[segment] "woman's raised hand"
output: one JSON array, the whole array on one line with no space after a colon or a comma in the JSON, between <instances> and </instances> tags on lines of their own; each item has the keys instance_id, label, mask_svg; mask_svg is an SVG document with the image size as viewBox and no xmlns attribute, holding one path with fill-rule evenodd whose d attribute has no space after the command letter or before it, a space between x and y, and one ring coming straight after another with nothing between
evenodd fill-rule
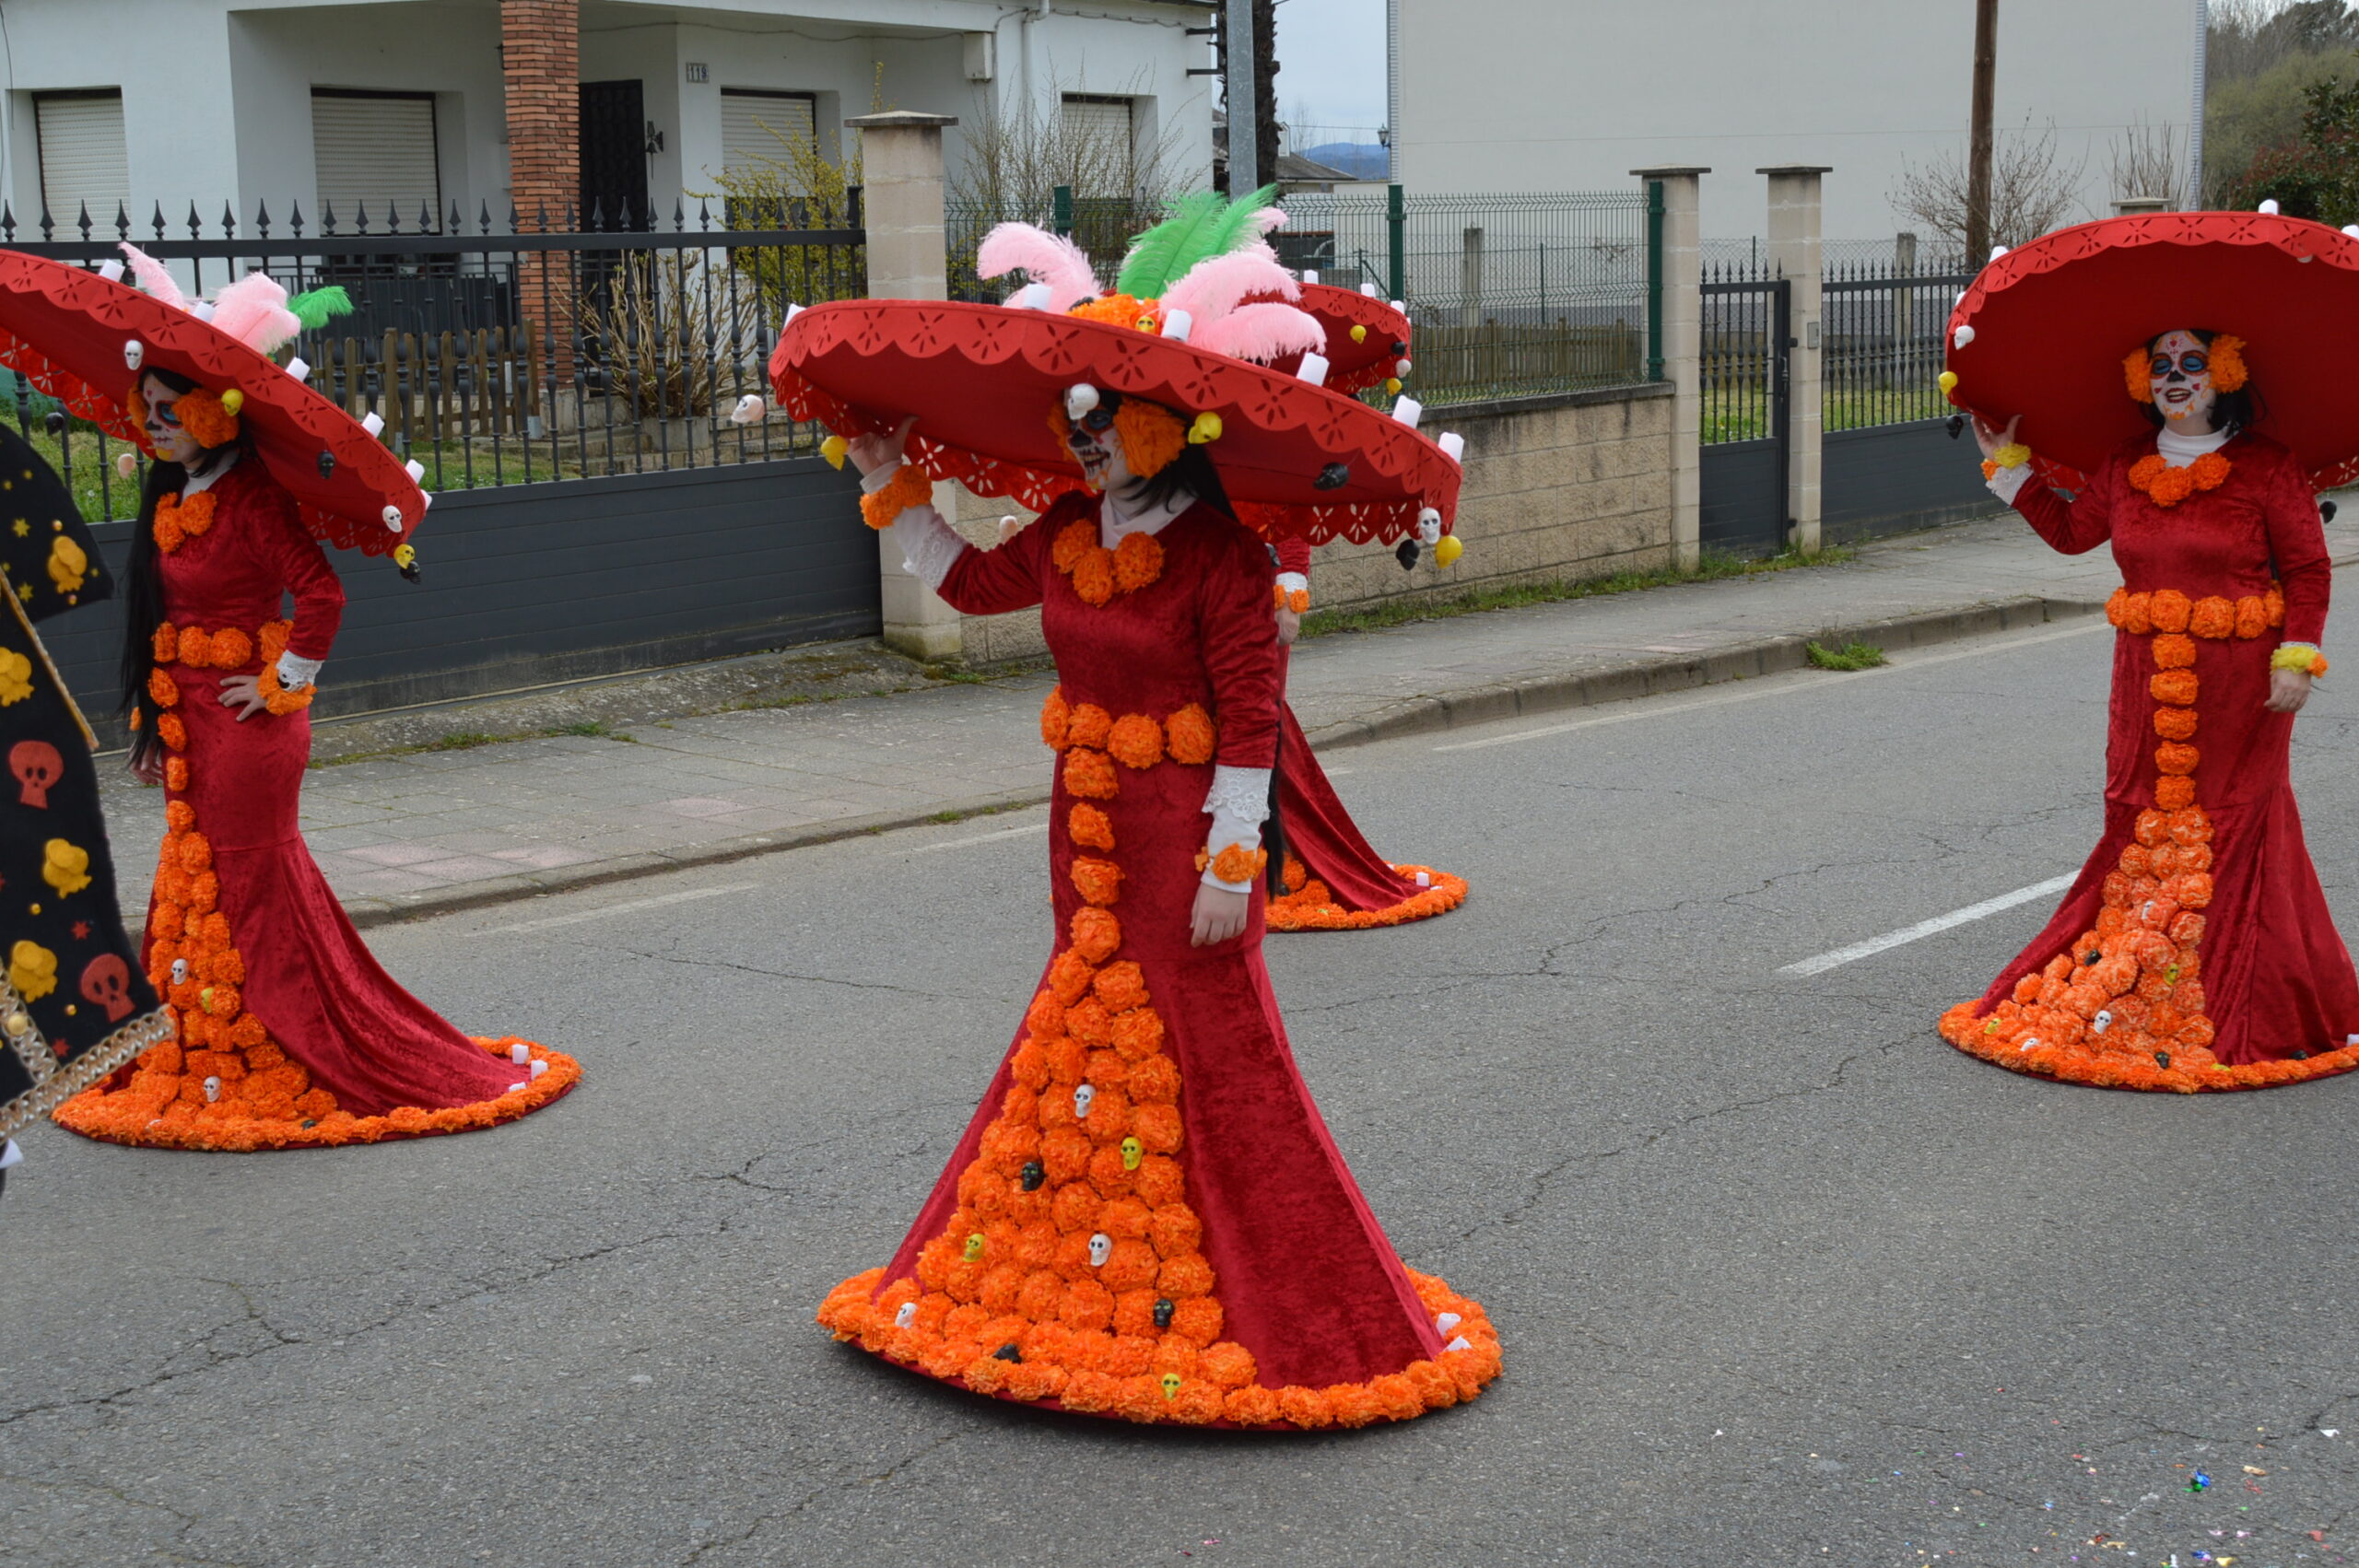
<instances>
[{"instance_id":1,"label":"woman's raised hand","mask_svg":"<svg viewBox=\"0 0 2359 1568\"><path fill-rule=\"evenodd\" d=\"M898 469L904 461L906 441L916 422L916 415L910 415L903 419L897 428L888 435L866 435L851 439L846 444L847 455L864 477L881 472L890 473Z\"/></svg>"},{"instance_id":2,"label":"woman's raised hand","mask_svg":"<svg viewBox=\"0 0 2359 1568\"><path fill-rule=\"evenodd\" d=\"M1990 459L2001 447L2015 444L2017 428L2021 418L2019 415L2011 418L2002 429L1993 428L1978 415L1971 417L1972 429L1984 459Z\"/></svg>"}]
</instances>

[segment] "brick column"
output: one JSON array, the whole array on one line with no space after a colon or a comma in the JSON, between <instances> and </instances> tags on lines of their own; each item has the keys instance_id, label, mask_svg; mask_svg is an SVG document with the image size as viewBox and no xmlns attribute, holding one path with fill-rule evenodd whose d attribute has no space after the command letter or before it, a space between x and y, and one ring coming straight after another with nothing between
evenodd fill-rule
<instances>
[{"instance_id":1,"label":"brick column","mask_svg":"<svg viewBox=\"0 0 2359 1568\"><path fill-rule=\"evenodd\" d=\"M1665 378L1673 384L1672 475L1672 553L1674 566L1690 570L1700 563L1700 333L1701 329L1700 177L1710 170L1692 165L1633 170L1641 180L1661 181L1664 188L1662 338Z\"/></svg>"},{"instance_id":2,"label":"brick column","mask_svg":"<svg viewBox=\"0 0 2359 1568\"><path fill-rule=\"evenodd\" d=\"M563 228L567 206L577 200L580 187L579 138L579 0L500 0L505 118L509 145L511 198L523 231L534 231L545 219L551 232ZM520 308L528 328L543 335L552 370L561 391L572 381L573 277L569 252L534 252L519 259Z\"/></svg>"},{"instance_id":3,"label":"brick column","mask_svg":"<svg viewBox=\"0 0 2359 1568\"><path fill-rule=\"evenodd\" d=\"M1829 170L1820 166L1774 166L1755 170L1768 179L1766 256L1773 269L1789 280L1790 291L1790 363L1787 514L1790 529L1788 543L1807 556L1821 549L1823 443L1823 263L1821 177Z\"/></svg>"},{"instance_id":4,"label":"brick column","mask_svg":"<svg viewBox=\"0 0 2359 1568\"><path fill-rule=\"evenodd\" d=\"M849 119L844 123L861 135L868 295L879 298L944 299L947 297L943 130L957 123L955 117L898 110ZM931 661L957 659L965 652L961 616L906 568L898 547L879 537L880 588L884 641L914 658ZM958 486L937 482L933 504L948 519L961 516Z\"/></svg>"}]
</instances>

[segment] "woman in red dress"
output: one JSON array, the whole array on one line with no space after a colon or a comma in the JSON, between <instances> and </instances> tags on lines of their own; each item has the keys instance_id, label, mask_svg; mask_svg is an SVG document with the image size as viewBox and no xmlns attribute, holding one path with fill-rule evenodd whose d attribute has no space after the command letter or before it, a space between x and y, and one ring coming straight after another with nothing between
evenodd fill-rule
<instances>
[{"instance_id":1,"label":"woman in red dress","mask_svg":"<svg viewBox=\"0 0 2359 1568\"><path fill-rule=\"evenodd\" d=\"M1177 288L1095 298L1085 267L1069 295L1039 310L868 301L816 306L790 322L772 364L782 399L798 416L825 408L844 427L876 428L842 402L852 393L919 401L926 427L914 443L931 465L979 474L986 439L1038 474L1070 473L1036 522L996 550L971 547L932 509L930 474L902 455L912 426L852 441L871 526L889 529L914 572L962 612L991 614L1038 605L1061 682L1042 712L1042 736L1058 754L1050 834L1054 950L1022 1027L933 1192L889 1264L848 1278L821 1305L819 1322L873 1352L982 1394L1142 1422L1304 1429L1405 1419L1473 1397L1499 1369L1497 1342L1479 1305L1402 1266L1362 1198L1296 1069L1262 960L1262 833L1276 743L1279 667L1266 544L1239 522L1208 451L1237 451L1246 482L1283 489L1290 464L1267 460L1277 436L1241 428L1236 409L1293 393L1281 379L1178 343ZM1424 447L1362 406L1320 391L1348 439L1425 463ZM1107 383L1119 377L1200 389L1194 418ZM939 354L944 342L1015 349L993 361L934 359L921 386L897 353ZM1010 384L1039 389L1000 429L982 427L1015 403ZM999 384L988 400L958 377Z\"/></svg>"},{"instance_id":2,"label":"woman in red dress","mask_svg":"<svg viewBox=\"0 0 2359 1568\"><path fill-rule=\"evenodd\" d=\"M2181 1092L2267 1086L2346 1071L2359 1063L2359 985L2307 855L2287 770L2292 725L2327 664L2320 652L2331 573L2311 480L2286 448L2251 427L2258 403L2237 337L2179 328L2135 346L2123 366L2127 386L2155 428L2118 448L2068 501L2033 475L2031 449L1978 417L1974 424L1991 486L2057 550L2076 555L2109 544L2126 581L2107 607L2117 635L2107 760L2105 834L2054 919L1978 1000L1950 1010L1941 1027L1952 1043L2002 1066L2081 1082Z\"/></svg>"},{"instance_id":3,"label":"woman in red dress","mask_svg":"<svg viewBox=\"0 0 2359 1568\"><path fill-rule=\"evenodd\" d=\"M573 1059L517 1038L470 1039L402 989L374 962L307 851L299 826L299 790L309 758L313 680L331 649L345 600L338 579L271 463L292 410L307 423L297 472L310 473L329 441L345 441L354 467L370 468L385 454L356 425L264 357L296 328L282 290L259 273L224 291L204 318L190 313L158 266L134 256L163 299L71 270L64 281L36 275L0 310L9 349L65 396L65 369L50 359L76 346L57 317L33 313L43 298L85 305L95 291L109 322L147 321L144 367L130 392L90 416L130 421L154 457L145 482L126 581L125 703L132 715L134 773L167 790L167 824L148 919L145 966L175 1016L179 1035L53 1113L65 1127L108 1141L209 1151L317 1146L469 1130L517 1117L560 1096L580 1076ZM250 384L215 392L163 361L244 366Z\"/></svg>"}]
</instances>

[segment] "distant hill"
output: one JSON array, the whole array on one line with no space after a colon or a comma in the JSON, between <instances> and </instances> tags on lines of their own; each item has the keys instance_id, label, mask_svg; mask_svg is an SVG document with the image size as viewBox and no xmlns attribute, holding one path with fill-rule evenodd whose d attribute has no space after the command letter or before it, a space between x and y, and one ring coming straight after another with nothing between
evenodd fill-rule
<instances>
[{"instance_id":1,"label":"distant hill","mask_svg":"<svg viewBox=\"0 0 2359 1568\"><path fill-rule=\"evenodd\" d=\"M1363 143L1334 142L1298 149L1301 156L1343 171L1358 180L1383 180L1388 172L1388 150L1380 145Z\"/></svg>"}]
</instances>

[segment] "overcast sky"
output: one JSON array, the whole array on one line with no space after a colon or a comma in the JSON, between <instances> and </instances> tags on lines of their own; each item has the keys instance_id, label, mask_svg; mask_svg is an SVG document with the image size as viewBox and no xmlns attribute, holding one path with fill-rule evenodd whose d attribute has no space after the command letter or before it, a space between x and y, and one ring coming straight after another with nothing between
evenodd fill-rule
<instances>
[{"instance_id":1,"label":"overcast sky","mask_svg":"<svg viewBox=\"0 0 2359 1568\"><path fill-rule=\"evenodd\" d=\"M1281 120L1324 127L1375 127L1382 124L1386 111L1386 73L1385 0L1279 0L1276 10L1278 60L1277 99ZM1372 135L1349 138L1374 140Z\"/></svg>"}]
</instances>

